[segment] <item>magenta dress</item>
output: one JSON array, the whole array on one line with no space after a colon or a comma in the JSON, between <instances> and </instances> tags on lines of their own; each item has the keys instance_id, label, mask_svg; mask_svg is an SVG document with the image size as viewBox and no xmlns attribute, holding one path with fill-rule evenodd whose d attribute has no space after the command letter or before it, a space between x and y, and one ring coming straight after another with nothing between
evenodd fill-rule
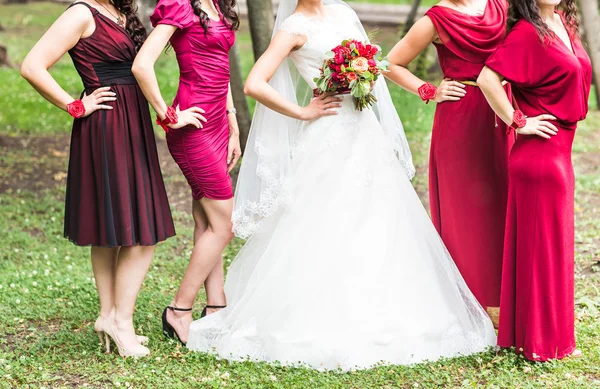
<instances>
[{"instance_id":1,"label":"magenta dress","mask_svg":"<svg viewBox=\"0 0 600 389\"><path fill-rule=\"evenodd\" d=\"M89 37L80 39L69 53L85 87L85 91L88 95L101 86L110 86L118 100L106 104L111 105L113 110L99 110L84 118L76 119L73 123L66 193L64 236L79 246L116 247L120 246L153 245L176 234L161 171L148 103L130 70L137 51L126 30L87 4L79 2L70 6L88 7L94 18L95 30Z\"/></svg>"},{"instance_id":2,"label":"magenta dress","mask_svg":"<svg viewBox=\"0 0 600 389\"><path fill-rule=\"evenodd\" d=\"M192 189L193 199L198 200L204 197L219 200L225 200L233 197L232 183L227 168L227 160L229 129L226 109L230 75L228 54L235 41L235 33L221 14L219 22L212 20L206 33L188 0L160 0L151 18L152 25L164 24L178 27L170 42L176 54L180 70L180 78L179 87L173 105L182 111L192 107L198 107L204 109L207 122L201 130L191 126L167 132L167 142L172 156L181 169Z\"/></svg>"}]
</instances>

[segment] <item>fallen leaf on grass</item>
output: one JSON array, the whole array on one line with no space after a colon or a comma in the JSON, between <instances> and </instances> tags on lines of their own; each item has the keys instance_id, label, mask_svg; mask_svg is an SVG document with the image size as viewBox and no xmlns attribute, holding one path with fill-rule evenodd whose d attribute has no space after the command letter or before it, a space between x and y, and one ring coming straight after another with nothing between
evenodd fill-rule
<instances>
[{"instance_id":1,"label":"fallen leaf on grass","mask_svg":"<svg viewBox=\"0 0 600 389\"><path fill-rule=\"evenodd\" d=\"M55 181L60 181L64 180L67 176L67 173L65 172L57 172L59 173L55 173L54 176L53 175Z\"/></svg>"}]
</instances>

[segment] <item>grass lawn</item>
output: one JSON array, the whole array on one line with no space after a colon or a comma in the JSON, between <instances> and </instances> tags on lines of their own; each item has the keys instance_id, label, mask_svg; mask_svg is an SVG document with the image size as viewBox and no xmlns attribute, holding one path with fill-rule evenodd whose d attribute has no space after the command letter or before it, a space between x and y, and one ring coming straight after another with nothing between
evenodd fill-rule
<instances>
[{"instance_id":1,"label":"grass lawn","mask_svg":"<svg viewBox=\"0 0 600 389\"><path fill-rule=\"evenodd\" d=\"M573 150L577 176L577 294L577 336L585 358L538 364L529 362L509 352L490 351L479 355L407 367L380 367L365 371L346 373L332 372L328 373L251 363L229 363L201 353L192 353L163 337L160 324L160 313L173 295L189 258L193 225L188 210L190 206L189 191L180 173L168 154L164 140L159 139L159 150L178 232L178 236L160 245L140 296L135 321L137 331L150 337L151 358L125 360L114 354L103 354L92 328L98 306L88 249L76 247L62 238L63 201L70 126L70 117L47 104L13 69L0 69L0 231L4 231L0 244L0 367L0 388L113 388L491 388L600 388L600 269L598 265L600 234L600 114L596 111L581 127ZM18 63L38 37L65 7L48 3L31 3L27 5L0 5L0 23L6 30L0 33L0 42L7 44L12 58ZM418 177L413 182L426 202L426 178L429 135L434 107L393 87L392 93L408 134L418 167ZM163 57L158 66L158 75L166 97L172 98L177 85L177 70L172 52ZM83 88L67 57L60 61L51 73L74 97ZM248 71L253 61L247 31L242 28L239 41L244 68ZM386 48L393 44L395 32L382 30L376 37ZM230 264L243 243L237 239L225 252L226 263ZM199 313L205 298L202 293L194 310Z\"/></svg>"}]
</instances>

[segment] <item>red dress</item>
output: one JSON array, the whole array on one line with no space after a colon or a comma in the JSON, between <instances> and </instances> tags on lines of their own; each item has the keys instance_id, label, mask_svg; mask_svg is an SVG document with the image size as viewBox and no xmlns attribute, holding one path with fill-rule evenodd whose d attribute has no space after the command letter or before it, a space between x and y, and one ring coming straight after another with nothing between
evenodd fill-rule
<instances>
[{"instance_id":1,"label":"red dress","mask_svg":"<svg viewBox=\"0 0 600 389\"><path fill-rule=\"evenodd\" d=\"M227 166L227 158L229 135L229 128L226 108L230 77L228 53L235 41L235 33L221 13L219 21L211 20L206 34L200 23L199 17L195 15L189 0L160 0L151 18L152 25L165 24L178 27L170 42L176 54L180 70L180 79L178 91L173 104L183 110L193 107L200 107L207 113L203 114L207 120L200 129L191 126L171 131L167 134L167 141L171 154L181 169L192 189L192 196L196 200L206 197L211 199L224 200L233 198L233 189ZM215 0L215 7L219 10L219 6Z\"/></svg>"},{"instance_id":2,"label":"red dress","mask_svg":"<svg viewBox=\"0 0 600 389\"><path fill-rule=\"evenodd\" d=\"M550 113L559 119L554 123L559 129L558 134L550 139L533 136L519 136L510 156L509 167L509 195L504 252L503 276L498 344L502 347L514 346L530 360L543 361L567 356L575 350L574 317L574 176L571 158L572 145L577 122L586 118L591 81L591 63L577 36L572 34L573 54L558 37L543 45L533 25L521 19L511 30L504 43L487 61L486 65L512 83L515 98L520 109L529 117Z\"/></svg>"},{"instance_id":3,"label":"red dress","mask_svg":"<svg viewBox=\"0 0 600 389\"><path fill-rule=\"evenodd\" d=\"M74 121L72 132L66 195L64 236L76 244L109 247L143 245L153 245L176 234L160 167L148 103L130 70L136 53L134 43L124 29L89 5L79 2L70 6L87 6L94 17L95 29L91 36L81 39L69 52L75 67L82 79L87 95L102 86L110 86L112 91L116 93L117 101L106 103L113 106L113 110L99 110L86 117Z\"/></svg>"},{"instance_id":4,"label":"red dress","mask_svg":"<svg viewBox=\"0 0 600 389\"><path fill-rule=\"evenodd\" d=\"M504 225L508 186L507 178L508 158L515 137L506 135L506 127L496 116L478 87L466 85L467 95L458 102L445 102L437 105L434 121L430 154L429 183L430 203L432 220L470 289L484 308L499 306ZM489 0L483 16L470 16L446 7L434 6L426 14L432 21L443 44L436 44L441 67L445 77L460 81L475 81L489 56L502 42L505 36L507 5L504 0Z\"/></svg>"}]
</instances>

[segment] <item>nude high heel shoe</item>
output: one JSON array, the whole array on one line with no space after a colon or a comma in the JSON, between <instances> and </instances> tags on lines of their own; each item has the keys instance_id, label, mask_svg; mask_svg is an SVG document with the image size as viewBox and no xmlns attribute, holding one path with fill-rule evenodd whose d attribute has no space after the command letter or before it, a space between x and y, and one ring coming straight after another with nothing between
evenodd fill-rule
<instances>
[{"instance_id":1,"label":"nude high heel shoe","mask_svg":"<svg viewBox=\"0 0 600 389\"><path fill-rule=\"evenodd\" d=\"M104 332L103 325L105 319L99 316L94 324L94 330L97 334L99 338L100 344L103 346L105 346ZM136 338L139 344L146 346L149 342L149 338L145 336L137 335L136 334Z\"/></svg>"},{"instance_id":2,"label":"nude high heel shoe","mask_svg":"<svg viewBox=\"0 0 600 389\"><path fill-rule=\"evenodd\" d=\"M144 357L149 355L150 353L149 349L139 343L135 349L127 349L120 341L117 335L115 330L114 319L110 317L104 320L102 327L104 335L104 342L107 352L110 352L110 344L111 338L117 347L120 356L125 357Z\"/></svg>"}]
</instances>

